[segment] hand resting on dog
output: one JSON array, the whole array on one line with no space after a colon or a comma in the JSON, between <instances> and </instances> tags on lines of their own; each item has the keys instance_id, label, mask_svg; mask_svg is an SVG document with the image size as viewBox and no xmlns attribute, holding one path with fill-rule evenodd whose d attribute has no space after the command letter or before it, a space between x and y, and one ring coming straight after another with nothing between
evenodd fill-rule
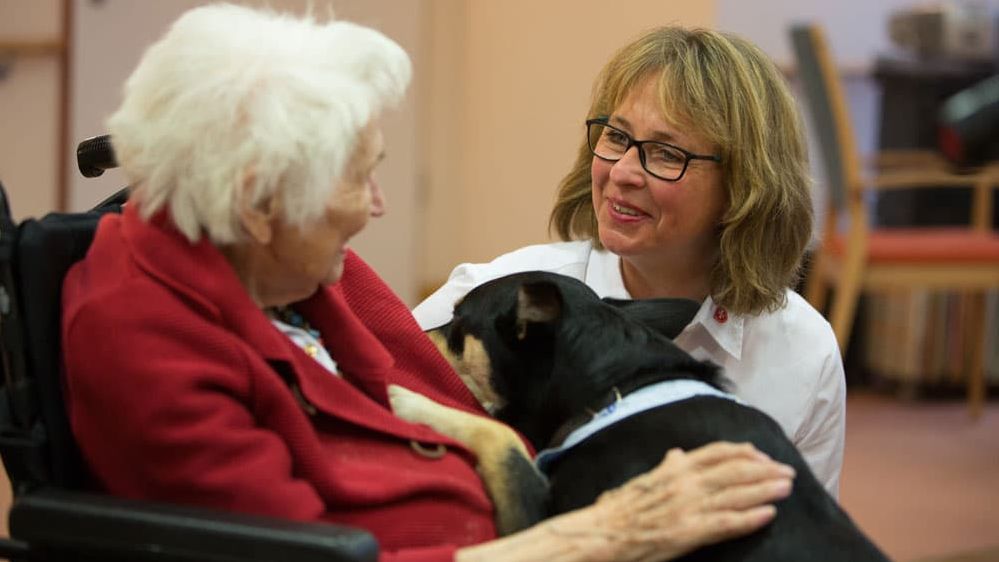
<instances>
[{"instance_id":1,"label":"hand resting on dog","mask_svg":"<svg viewBox=\"0 0 999 562\"><path fill-rule=\"evenodd\" d=\"M481 545L462 550L455 559L462 562L497 559L500 552L504 561L539 560L554 562L565 560L660 561L674 559L701 546L747 534L760 528L772 520L776 512L772 503L790 494L793 469L773 461L748 444L714 443L686 453L676 449L670 451L658 467L601 496L594 505L549 519L530 529Z\"/></svg>"}]
</instances>

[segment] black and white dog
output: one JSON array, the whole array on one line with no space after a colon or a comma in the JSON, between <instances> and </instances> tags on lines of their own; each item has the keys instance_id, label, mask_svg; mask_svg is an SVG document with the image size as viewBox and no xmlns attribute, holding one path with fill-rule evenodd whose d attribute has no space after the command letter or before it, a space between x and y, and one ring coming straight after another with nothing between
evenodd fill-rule
<instances>
[{"instance_id":1,"label":"black and white dog","mask_svg":"<svg viewBox=\"0 0 999 562\"><path fill-rule=\"evenodd\" d=\"M723 392L723 379L715 366L694 359L671 342L699 307L692 301L635 301L606 302L578 280L544 272L528 272L500 278L477 287L456 305L452 322L430 334L476 395L498 419L523 434L539 452L537 460L545 475L540 475L514 432L493 420L451 410L399 387L390 387L390 398L396 414L412 422L423 423L465 444L478 455L479 471L496 507L499 532L509 533L548 517L592 503L603 492L655 467L671 447L689 450L714 441L750 442L773 459L794 467L797 473L792 494L777 504L778 515L770 525L746 537L707 547L688 555L684 560L783 562L824 561L887 561L824 489L778 424L771 417Z\"/></svg>"}]
</instances>

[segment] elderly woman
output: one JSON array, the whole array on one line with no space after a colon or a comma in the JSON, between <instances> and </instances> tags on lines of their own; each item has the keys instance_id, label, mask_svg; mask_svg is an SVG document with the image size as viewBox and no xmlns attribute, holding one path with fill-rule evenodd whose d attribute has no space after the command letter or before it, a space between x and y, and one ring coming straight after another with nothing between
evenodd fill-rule
<instances>
[{"instance_id":1,"label":"elderly woman","mask_svg":"<svg viewBox=\"0 0 999 562\"><path fill-rule=\"evenodd\" d=\"M135 189L123 214L103 218L87 257L70 271L64 285L63 339L69 411L73 430L97 485L117 495L357 526L370 530L380 542L382 560L668 560L703 544L756 530L773 517L773 502L789 493L791 473L746 445L718 444L687 453L672 452L661 465L586 508L497 540L489 502L468 450L423 426L409 424L393 416L387 405L386 384L398 383L465 411L483 412L401 303L346 244L373 217L384 213L384 200L373 174L384 153L377 116L400 98L409 79L410 63L400 47L375 31L344 22L320 22L220 4L189 11L145 55L127 83L123 104L108 121L120 162Z\"/></svg>"},{"instance_id":2,"label":"elderly woman","mask_svg":"<svg viewBox=\"0 0 999 562\"><path fill-rule=\"evenodd\" d=\"M792 289L813 224L805 143L796 106L778 69L760 49L738 37L708 30L665 27L648 32L619 50L602 69L583 126L577 159L561 183L550 223L565 242L522 248L484 264L462 264L455 269L444 286L413 311L425 330L449 322L454 303L472 288L493 278L519 271L546 270L580 278L602 297L625 299L684 297L702 303L699 311L675 342L694 356L721 365L739 398L771 415L794 442L827 490L837 495L844 440L845 380L839 349L829 323Z\"/></svg>"}]
</instances>

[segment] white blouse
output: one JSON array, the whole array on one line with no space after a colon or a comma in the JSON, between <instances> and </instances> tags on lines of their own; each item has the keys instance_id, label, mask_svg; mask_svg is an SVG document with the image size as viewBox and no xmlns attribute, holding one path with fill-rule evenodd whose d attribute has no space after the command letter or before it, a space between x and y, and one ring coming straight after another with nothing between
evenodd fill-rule
<instances>
[{"instance_id":1,"label":"white blouse","mask_svg":"<svg viewBox=\"0 0 999 562\"><path fill-rule=\"evenodd\" d=\"M726 376L733 384L733 393L743 401L762 410L775 419L798 448L819 480L833 496L837 498L845 435L845 377L839 348L830 324L797 293L787 290L787 304L775 312L749 316L730 314L708 297L692 321L674 341L697 359L709 360L722 367ZM594 249L588 240L530 246L505 254L486 264L461 264L453 270L447 283L414 309L413 313L424 331L450 322L455 303L471 289L489 280L517 272L539 270L563 274L583 281L601 297L629 299L621 274L619 257L609 252Z\"/></svg>"},{"instance_id":2,"label":"white blouse","mask_svg":"<svg viewBox=\"0 0 999 562\"><path fill-rule=\"evenodd\" d=\"M279 331L285 335L308 355L333 374L340 377L337 366L335 361L319 339L307 330L300 327L294 326L276 318L271 318L271 322Z\"/></svg>"}]
</instances>

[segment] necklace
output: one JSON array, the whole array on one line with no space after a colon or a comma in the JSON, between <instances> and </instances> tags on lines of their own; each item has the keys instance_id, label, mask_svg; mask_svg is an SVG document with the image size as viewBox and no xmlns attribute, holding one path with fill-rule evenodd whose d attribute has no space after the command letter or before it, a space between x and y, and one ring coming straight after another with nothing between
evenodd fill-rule
<instances>
[{"instance_id":1,"label":"necklace","mask_svg":"<svg viewBox=\"0 0 999 562\"><path fill-rule=\"evenodd\" d=\"M310 342L306 342L302 349L312 358L316 358L323 344L320 332L311 325L300 313L289 307L285 306L269 308L269 310L272 316L279 321L304 331L315 340L316 343Z\"/></svg>"}]
</instances>

